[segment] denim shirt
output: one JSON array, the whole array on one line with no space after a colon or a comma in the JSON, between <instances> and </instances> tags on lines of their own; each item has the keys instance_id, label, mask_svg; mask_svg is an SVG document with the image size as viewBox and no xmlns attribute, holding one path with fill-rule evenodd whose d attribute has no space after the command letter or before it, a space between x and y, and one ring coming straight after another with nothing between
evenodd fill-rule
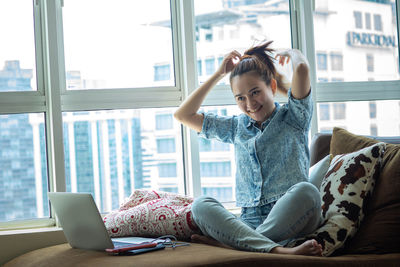
<instances>
[{"instance_id":1,"label":"denim shirt","mask_svg":"<svg viewBox=\"0 0 400 267\"><path fill-rule=\"evenodd\" d=\"M310 126L313 108L311 94L301 100L293 98L289 89L289 98L287 104L281 105L275 102L276 108L269 118L261 124L261 129L256 126L256 121L244 114L237 116L220 116L210 113L205 113L202 128L199 136L209 139L215 139L227 143L234 143L236 164L236 199L238 207L253 207L270 203L278 199L293 185L299 182L307 181L309 164L308 133Z\"/></svg>"}]
</instances>

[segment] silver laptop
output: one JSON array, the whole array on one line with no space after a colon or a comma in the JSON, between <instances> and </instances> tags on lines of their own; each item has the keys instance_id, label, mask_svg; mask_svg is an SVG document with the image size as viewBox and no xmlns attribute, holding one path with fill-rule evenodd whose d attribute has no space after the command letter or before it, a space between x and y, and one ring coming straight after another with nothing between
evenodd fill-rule
<instances>
[{"instance_id":1,"label":"silver laptop","mask_svg":"<svg viewBox=\"0 0 400 267\"><path fill-rule=\"evenodd\" d=\"M65 236L71 247L76 248L95 250L103 250L109 248L123 247L132 244L137 244L138 239L143 242L143 240L148 241L148 239L135 237L129 238L110 238L107 231L101 216L91 194L87 193L48 192L48 195L56 214L63 229Z\"/></svg>"}]
</instances>

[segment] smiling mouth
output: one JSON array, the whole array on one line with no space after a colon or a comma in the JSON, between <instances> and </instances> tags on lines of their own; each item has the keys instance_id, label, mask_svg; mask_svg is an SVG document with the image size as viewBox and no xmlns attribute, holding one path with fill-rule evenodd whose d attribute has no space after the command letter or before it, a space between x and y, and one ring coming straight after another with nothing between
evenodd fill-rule
<instances>
[{"instance_id":1,"label":"smiling mouth","mask_svg":"<svg viewBox=\"0 0 400 267\"><path fill-rule=\"evenodd\" d=\"M249 113L254 113L258 111L263 107L261 106L256 109L254 110L248 110Z\"/></svg>"}]
</instances>

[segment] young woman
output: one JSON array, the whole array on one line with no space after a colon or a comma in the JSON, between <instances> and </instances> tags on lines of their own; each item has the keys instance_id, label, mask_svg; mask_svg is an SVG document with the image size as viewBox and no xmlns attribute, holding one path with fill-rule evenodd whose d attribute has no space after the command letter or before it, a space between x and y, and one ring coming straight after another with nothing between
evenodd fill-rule
<instances>
[{"instance_id":1,"label":"young woman","mask_svg":"<svg viewBox=\"0 0 400 267\"><path fill-rule=\"evenodd\" d=\"M271 41L245 51L243 56L235 50L226 56L218 70L201 86L192 93L182 104L174 115L177 120L196 131L203 137L216 139L220 141L234 144L237 168L236 173L236 204L242 208L240 219L228 211L215 199L203 196L195 200L192 208L193 218L205 236L193 235L192 240L213 244L219 244L243 250L287 254L321 255L322 247L313 239L293 248L282 247L291 239L311 233L321 224L320 210L321 202L318 189L307 181L309 164L308 135L312 113L312 105L308 62L301 52L293 49L278 53L276 58L281 65L292 63L293 73L290 90L284 85L283 76L276 71L272 55L273 49L269 48ZM237 104L243 114L236 116L219 116L209 113L198 113L199 109L209 91L229 72L231 88ZM282 106L273 101L277 91L288 93L288 103Z\"/></svg>"}]
</instances>

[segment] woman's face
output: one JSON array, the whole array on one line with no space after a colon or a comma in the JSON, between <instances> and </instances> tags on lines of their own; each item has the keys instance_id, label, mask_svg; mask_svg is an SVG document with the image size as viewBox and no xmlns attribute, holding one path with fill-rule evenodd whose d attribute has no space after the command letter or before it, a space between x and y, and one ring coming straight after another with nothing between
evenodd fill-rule
<instances>
[{"instance_id":1,"label":"woman's face","mask_svg":"<svg viewBox=\"0 0 400 267\"><path fill-rule=\"evenodd\" d=\"M274 80L271 81L271 85L267 85L256 72L249 72L241 75L236 76L232 78L231 83L232 90L237 104L241 111L253 119L258 122L259 125L266 120L271 115L275 108L275 106L273 98L276 91L276 81Z\"/></svg>"}]
</instances>

